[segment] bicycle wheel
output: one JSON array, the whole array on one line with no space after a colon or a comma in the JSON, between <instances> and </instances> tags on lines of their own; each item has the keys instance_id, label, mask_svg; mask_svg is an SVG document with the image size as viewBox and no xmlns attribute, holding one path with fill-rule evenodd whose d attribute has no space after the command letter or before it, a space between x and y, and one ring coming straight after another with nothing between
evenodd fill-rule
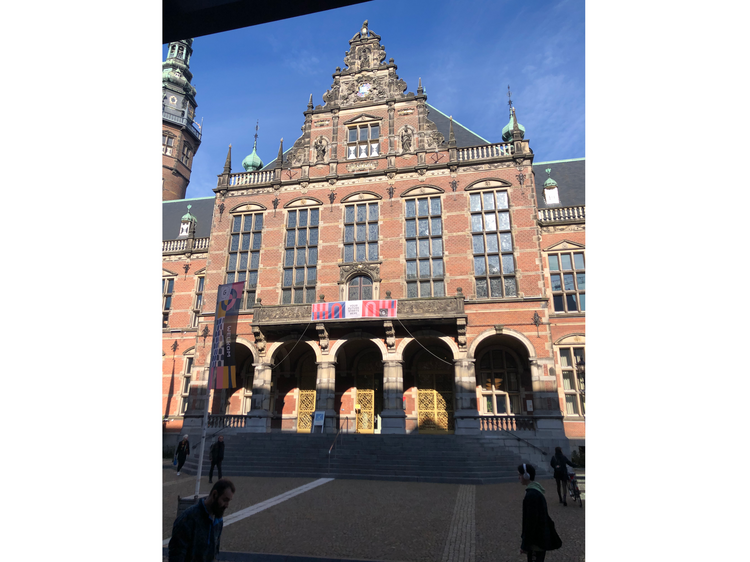
<instances>
[{"instance_id":1,"label":"bicycle wheel","mask_svg":"<svg viewBox=\"0 0 750 562\"><path fill-rule=\"evenodd\" d=\"M582 507L582 500L581 496L580 491L577 485L575 487L575 500L579 503L579 507Z\"/></svg>"}]
</instances>

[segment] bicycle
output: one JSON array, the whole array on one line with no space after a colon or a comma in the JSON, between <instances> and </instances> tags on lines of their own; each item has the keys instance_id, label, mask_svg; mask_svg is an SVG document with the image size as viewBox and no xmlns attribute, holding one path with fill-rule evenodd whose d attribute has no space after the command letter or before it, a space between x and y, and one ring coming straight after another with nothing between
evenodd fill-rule
<instances>
[{"instance_id":1,"label":"bicycle","mask_svg":"<svg viewBox=\"0 0 750 562\"><path fill-rule=\"evenodd\" d=\"M574 502L578 501L579 507L582 507L582 500L575 473L569 473L568 476L568 491L570 495Z\"/></svg>"}]
</instances>

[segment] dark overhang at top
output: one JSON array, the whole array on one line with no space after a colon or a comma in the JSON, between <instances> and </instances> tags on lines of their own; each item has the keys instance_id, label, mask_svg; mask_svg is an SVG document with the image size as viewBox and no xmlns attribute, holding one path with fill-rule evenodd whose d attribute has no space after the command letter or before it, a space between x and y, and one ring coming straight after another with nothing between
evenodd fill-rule
<instances>
[{"instance_id":1,"label":"dark overhang at top","mask_svg":"<svg viewBox=\"0 0 750 562\"><path fill-rule=\"evenodd\" d=\"M366 2L372 0L317 0L313 2L309 0L286 0L282 2L260 2L252 0L163 0L163 43L165 44L185 38L193 38L318 12Z\"/></svg>"}]
</instances>

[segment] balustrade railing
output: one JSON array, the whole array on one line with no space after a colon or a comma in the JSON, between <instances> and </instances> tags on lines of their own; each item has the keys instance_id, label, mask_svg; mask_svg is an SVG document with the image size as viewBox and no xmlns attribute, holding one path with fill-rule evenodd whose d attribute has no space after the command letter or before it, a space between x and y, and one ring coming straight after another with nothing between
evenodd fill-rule
<instances>
[{"instance_id":1,"label":"balustrade railing","mask_svg":"<svg viewBox=\"0 0 750 562\"><path fill-rule=\"evenodd\" d=\"M189 119L163 111L163 119L167 120L180 125L190 126L191 133L193 133L199 141L201 139L202 133L197 124L193 120Z\"/></svg>"},{"instance_id":2,"label":"balustrade railing","mask_svg":"<svg viewBox=\"0 0 750 562\"><path fill-rule=\"evenodd\" d=\"M250 185L268 182L272 181L274 177L274 170L265 170L267 171L248 172L236 174L231 174L229 178L229 185L233 186Z\"/></svg>"},{"instance_id":3,"label":"balustrade railing","mask_svg":"<svg viewBox=\"0 0 750 562\"><path fill-rule=\"evenodd\" d=\"M569 207L564 207L539 209L538 214L538 220L542 222L569 221L576 221L585 220L585 206L573 206Z\"/></svg>"},{"instance_id":4,"label":"balustrade railing","mask_svg":"<svg viewBox=\"0 0 750 562\"><path fill-rule=\"evenodd\" d=\"M466 161L507 156L511 156L514 152L514 147L512 143L496 143L498 144L483 145L472 147L461 148L457 149L457 157L459 161Z\"/></svg>"},{"instance_id":5,"label":"balustrade railing","mask_svg":"<svg viewBox=\"0 0 750 562\"><path fill-rule=\"evenodd\" d=\"M243 428L246 426L247 416L243 415L216 415L210 414L208 417L208 428Z\"/></svg>"},{"instance_id":6,"label":"balustrade railing","mask_svg":"<svg viewBox=\"0 0 750 562\"><path fill-rule=\"evenodd\" d=\"M188 239L178 239L176 240L171 240L163 241L162 248L162 253L169 253L184 252L188 246ZM209 237L204 238L197 238L193 239L193 245L192 247L193 251L207 249L209 245Z\"/></svg>"},{"instance_id":7,"label":"balustrade railing","mask_svg":"<svg viewBox=\"0 0 750 562\"><path fill-rule=\"evenodd\" d=\"M525 430L536 431L535 418L523 416L503 415L496 415L494 416L478 416L480 423L480 429L483 431L512 431Z\"/></svg>"}]
</instances>

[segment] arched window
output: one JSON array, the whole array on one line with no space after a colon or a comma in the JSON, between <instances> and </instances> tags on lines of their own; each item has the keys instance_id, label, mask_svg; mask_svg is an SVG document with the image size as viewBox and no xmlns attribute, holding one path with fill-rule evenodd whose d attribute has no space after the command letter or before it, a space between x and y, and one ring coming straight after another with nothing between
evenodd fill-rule
<instances>
[{"instance_id":1,"label":"arched window","mask_svg":"<svg viewBox=\"0 0 750 562\"><path fill-rule=\"evenodd\" d=\"M373 281L367 276L356 276L348 282L348 300L371 300L373 297Z\"/></svg>"},{"instance_id":2,"label":"arched window","mask_svg":"<svg viewBox=\"0 0 750 562\"><path fill-rule=\"evenodd\" d=\"M482 397L480 407L481 414L521 414L520 384L519 386L520 366L515 356L505 348L491 348L481 355L478 362L479 368L478 381L481 386Z\"/></svg>"}]
</instances>

